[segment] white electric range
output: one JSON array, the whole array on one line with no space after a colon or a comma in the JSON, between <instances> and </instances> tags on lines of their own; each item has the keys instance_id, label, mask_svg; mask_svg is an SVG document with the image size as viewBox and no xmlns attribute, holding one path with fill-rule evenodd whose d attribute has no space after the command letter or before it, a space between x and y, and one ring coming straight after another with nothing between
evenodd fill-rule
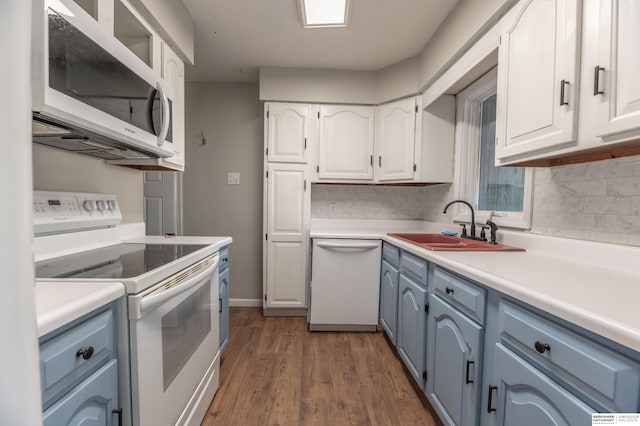
<instances>
[{"instance_id":1,"label":"white electric range","mask_svg":"<svg viewBox=\"0 0 640 426\"><path fill-rule=\"evenodd\" d=\"M92 194L34 191L34 206L36 281L42 283L122 283L126 290L126 303L121 303L118 331L120 398L124 425L150 425L199 424L218 387L219 349L218 249L232 242L230 237L180 237L170 238L138 236L127 239L121 238L121 213L115 196L111 194Z\"/></svg>"}]
</instances>

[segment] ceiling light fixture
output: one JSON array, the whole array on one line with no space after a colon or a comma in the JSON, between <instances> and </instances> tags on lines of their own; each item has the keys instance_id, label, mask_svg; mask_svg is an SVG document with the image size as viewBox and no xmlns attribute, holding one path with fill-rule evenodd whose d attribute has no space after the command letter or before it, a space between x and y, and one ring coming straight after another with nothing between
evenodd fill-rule
<instances>
[{"instance_id":1,"label":"ceiling light fixture","mask_svg":"<svg viewBox=\"0 0 640 426\"><path fill-rule=\"evenodd\" d=\"M350 13L350 0L299 0L303 26L307 28L336 27L342 27L347 26Z\"/></svg>"}]
</instances>

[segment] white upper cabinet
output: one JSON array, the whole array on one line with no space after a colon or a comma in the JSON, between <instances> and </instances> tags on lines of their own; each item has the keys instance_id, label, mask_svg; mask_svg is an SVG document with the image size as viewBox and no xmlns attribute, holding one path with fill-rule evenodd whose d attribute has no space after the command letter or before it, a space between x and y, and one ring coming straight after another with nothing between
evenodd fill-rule
<instances>
[{"instance_id":1,"label":"white upper cabinet","mask_svg":"<svg viewBox=\"0 0 640 426\"><path fill-rule=\"evenodd\" d=\"M594 86L593 91L598 103L598 111L596 135L607 141L626 139L630 136L637 137L638 131L633 135L620 135L624 132L640 129L640 53L638 49L640 38L640 3L636 0L600 0L598 62L593 70L594 76Z\"/></svg>"},{"instance_id":2,"label":"white upper cabinet","mask_svg":"<svg viewBox=\"0 0 640 426\"><path fill-rule=\"evenodd\" d=\"M375 152L374 164L375 172L375 180L379 182L406 181L413 180L415 166L416 124L417 104L415 98L410 98L376 107L376 113L375 117L376 127Z\"/></svg>"},{"instance_id":3,"label":"white upper cabinet","mask_svg":"<svg viewBox=\"0 0 640 426\"><path fill-rule=\"evenodd\" d=\"M317 177L319 181L332 180L345 181L373 181L374 120L374 107L345 105L321 105L320 110L319 148L318 150Z\"/></svg>"},{"instance_id":4,"label":"white upper cabinet","mask_svg":"<svg viewBox=\"0 0 640 426\"><path fill-rule=\"evenodd\" d=\"M181 171L184 171L185 161L185 82L184 63L174 51L164 42L162 44L162 77L166 82L170 84L173 90L172 109L172 132L173 156L164 160L169 168Z\"/></svg>"},{"instance_id":5,"label":"white upper cabinet","mask_svg":"<svg viewBox=\"0 0 640 426\"><path fill-rule=\"evenodd\" d=\"M268 162L307 163L311 136L310 131L312 114L312 110L317 110L317 107L306 104L280 103L265 103L266 121L266 154ZM316 124L318 117L313 117Z\"/></svg>"},{"instance_id":6,"label":"white upper cabinet","mask_svg":"<svg viewBox=\"0 0 640 426\"><path fill-rule=\"evenodd\" d=\"M578 61L581 23L581 8L577 0L528 0L520 3L512 13L513 18L504 22L499 51L496 159L502 160L552 147L561 147L577 143L577 113L579 65Z\"/></svg>"}]
</instances>

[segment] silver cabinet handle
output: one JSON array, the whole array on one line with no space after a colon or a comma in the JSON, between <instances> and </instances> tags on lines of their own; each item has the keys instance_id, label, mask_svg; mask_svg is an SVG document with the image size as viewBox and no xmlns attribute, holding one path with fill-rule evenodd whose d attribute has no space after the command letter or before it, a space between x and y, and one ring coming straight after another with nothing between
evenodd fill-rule
<instances>
[{"instance_id":1,"label":"silver cabinet handle","mask_svg":"<svg viewBox=\"0 0 640 426\"><path fill-rule=\"evenodd\" d=\"M567 81L563 79L561 82L560 93L560 106L569 105L569 102L565 100L565 87L569 85L570 84L569 81Z\"/></svg>"},{"instance_id":2,"label":"silver cabinet handle","mask_svg":"<svg viewBox=\"0 0 640 426\"><path fill-rule=\"evenodd\" d=\"M601 71L605 71L605 68L597 65L594 69L594 90L593 92L594 96L604 94L604 91L600 89L600 73Z\"/></svg>"}]
</instances>

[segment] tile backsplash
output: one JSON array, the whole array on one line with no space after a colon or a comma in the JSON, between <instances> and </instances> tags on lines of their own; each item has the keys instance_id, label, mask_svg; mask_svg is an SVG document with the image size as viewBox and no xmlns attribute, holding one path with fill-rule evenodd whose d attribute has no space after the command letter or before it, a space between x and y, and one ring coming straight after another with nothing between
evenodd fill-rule
<instances>
[{"instance_id":1,"label":"tile backsplash","mask_svg":"<svg viewBox=\"0 0 640 426\"><path fill-rule=\"evenodd\" d=\"M614 243L640 246L640 157L628 157L590 163L549 168L536 168L535 179L532 233ZM441 214L443 206L456 197L455 186L450 183L423 187L335 185L314 185L311 194L311 217L350 219L358 218L369 219L418 219L442 222L451 222L450 216Z\"/></svg>"}]
</instances>

